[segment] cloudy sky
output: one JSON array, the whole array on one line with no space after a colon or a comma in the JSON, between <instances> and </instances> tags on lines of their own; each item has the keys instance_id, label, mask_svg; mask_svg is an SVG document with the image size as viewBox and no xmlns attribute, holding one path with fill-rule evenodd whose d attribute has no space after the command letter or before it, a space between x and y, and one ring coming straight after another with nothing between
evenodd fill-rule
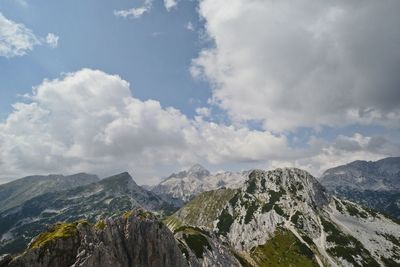
<instances>
[{"instance_id":1,"label":"cloudy sky","mask_svg":"<svg viewBox=\"0 0 400 267\"><path fill-rule=\"evenodd\" d=\"M2 0L0 4L0 183L31 174L90 172L102 177L128 170L139 184L152 184L172 172L200 162L212 171L293 166L303 168L318 176L327 168L359 159L374 160L389 156L400 156L400 16L400 2L396 0L331 1L217 0L88 0L84 1Z\"/></svg>"}]
</instances>

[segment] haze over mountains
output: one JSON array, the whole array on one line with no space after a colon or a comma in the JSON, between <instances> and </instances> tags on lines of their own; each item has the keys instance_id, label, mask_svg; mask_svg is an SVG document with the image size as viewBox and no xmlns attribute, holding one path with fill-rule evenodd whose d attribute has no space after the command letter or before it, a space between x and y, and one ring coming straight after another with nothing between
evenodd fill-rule
<instances>
[{"instance_id":1,"label":"haze over mountains","mask_svg":"<svg viewBox=\"0 0 400 267\"><path fill-rule=\"evenodd\" d=\"M358 161L326 171L319 181L304 170L293 168L286 168L269 171L256 170L239 172L221 172L213 174L198 163L188 169L171 175L149 190L137 185L129 173L123 173L100 180L95 175L81 174L69 176L37 176L27 177L0 186L1 201L11 207L0 211L0 254L24 252L19 257L13 258L9 256L0 257L1 266L128 266L253 266L397 266L400 262L400 226L397 221L378 212L341 198L347 198L397 214L395 209L384 209L378 205L387 207L388 194L392 192L399 180L398 158L389 158L374 162ZM366 191L385 196L377 199L366 198ZM140 244L134 240L144 240ZM166 259L161 264L160 257Z\"/></svg>"}]
</instances>

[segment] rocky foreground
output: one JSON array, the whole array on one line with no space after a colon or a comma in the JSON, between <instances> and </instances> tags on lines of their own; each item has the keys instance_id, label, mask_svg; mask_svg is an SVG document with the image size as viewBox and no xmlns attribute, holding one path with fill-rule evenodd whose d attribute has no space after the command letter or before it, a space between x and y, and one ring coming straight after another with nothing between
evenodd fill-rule
<instances>
[{"instance_id":1,"label":"rocky foreground","mask_svg":"<svg viewBox=\"0 0 400 267\"><path fill-rule=\"evenodd\" d=\"M33 239L24 253L14 258L5 257L1 266L18 267L32 267L83 266L87 267L134 266L188 266L173 235L165 225L158 221L154 215L141 209L125 213L119 217L98 221L94 226L85 221L56 224L49 232L43 233Z\"/></svg>"}]
</instances>

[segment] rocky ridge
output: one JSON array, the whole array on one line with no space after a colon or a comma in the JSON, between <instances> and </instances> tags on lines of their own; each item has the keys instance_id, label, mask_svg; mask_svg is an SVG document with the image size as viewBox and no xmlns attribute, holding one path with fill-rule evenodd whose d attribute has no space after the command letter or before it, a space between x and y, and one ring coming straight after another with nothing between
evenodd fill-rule
<instances>
[{"instance_id":1,"label":"rocky ridge","mask_svg":"<svg viewBox=\"0 0 400 267\"><path fill-rule=\"evenodd\" d=\"M94 226L85 221L70 223L61 223L54 226L47 232L41 234L32 240L27 250L21 254L2 266L17 267L33 266L42 267L53 267L70 266L93 267L152 266L156 267L163 266L188 266L173 235L153 214L141 209L126 212L123 216L98 221Z\"/></svg>"},{"instance_id":2,"label":"rocky ridge","mask_svg":"<svg viewBox=\"0 0 400 267\"><path fill-rule=\"evenodd\" d=\"M22 250L31 239L33 237L46 229L46 227L60 221L70 222L82 219L86 220L90 222L94 222L100 219L119 214L125 211L140 207L163 214L166 213L171 213L177 209L163 200L157 195L138 186L128 173L122 173L91 184L67 190L43 194L31 199L16 207L0 213L0 253L14 253Z\"/></svg>"},{"instance_id":3,"label":"rocky ridge","mask_svg":"<svg viewBox=\"0 0 400 267\"><path fill-rule=\"evenodd\" d=\"M76 174L67 176L61 175L33 176L24 177L5 184L0 185L0 212L20 205L26 201L31 199L39 195L46 193L75 188L76 187L85 185L99 181L99 178L95 175L83 173Z\"/></svg>"},{"instance_id":4,"label":"rocky ridge","mask_svg":"<svg viewBox=\"0 0 400 267\"><path fill-rule=\"evenodd\" d=\"M196 164L189 169L171 175L162 181L157 185L152 187L151 190L155 193L177 204L182 205L187 202L200 193L221 188L231 188L233 189L241 187L244 182L247 178L250 171L236 172L221 172L212 174L202 166L198 164Z\"/></svg>"},{"instance_id":5,"label":"rocky ridge","mask_svg":"<svg viewBox=\"0 0 400 267\"><path fill-rule=\"evenodd\" d=\"M291 168L285 168L266 172L258 170L252 172L246 184L230 198L226 197L224 208L218 207L220 211L215 213L206 212L208 224L203 225L203 219L189 220L197 213L203 214L201 207L184 208L168 218L165 222L181 242L185 242L180 233L188 228L205 237L209 244L214 243L228 251L229 257L237 259L242 266L381 266L395 266L400 264L400 225L393 220L372 210L364 208L354 203L337 198L327 193L314 177L302 170ZM203 263L209 261L207 254L203 253ZM205 251L210 248L204 246ZM203 202L203 206L208 204ZM224 195L221 191L220 196Z\"/></svg>"},{"instance_id":6,"label":"rocky ridge","mask_svg":"<svg viewBox=\"0 0 400 267\"><path fill-rule=\"evenodd\" d=\"M322 185L335 195L361 204L380 211L400 219L400 157L392 157L373 162L371 161L355 161L351 163L326 170L319 179Z\"/></svg>"}]
</instances>

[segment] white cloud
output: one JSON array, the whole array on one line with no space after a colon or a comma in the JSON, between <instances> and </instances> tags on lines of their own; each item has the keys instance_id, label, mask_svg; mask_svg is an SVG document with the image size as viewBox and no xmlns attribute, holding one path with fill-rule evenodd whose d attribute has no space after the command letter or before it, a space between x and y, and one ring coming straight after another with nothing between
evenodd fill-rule
<instances>
[{"instance_id":1,"label":"white cloud","mask_svg":"<svg viewBox=\"0 0 400 267\"><path fill-rule=\"evenodd\" d=\"M40 42L30 29L26 28L23 24L19 24L13 21L8 19L0 12L0 56L9 58L17 56L22 56L26 54L33 49L34 46L40 44Z\"/></svg>"},{"instance_id":2,"label":"white cloud","mask_svg":"<svg viewBox=\"0 0 400 267\"><path fill-rule=\"evenodd\" d=\"M14 110L0 126L0 181L32 174L90 172L104 176L127 170L131 172L140 183L151 183L156 181L155 177L163 177L171 171L196 162L206 163L218 169L224 168L235 169L294 165L319 174L323 169L337 164L346 163L354 159L373 159L400 154L400 146L380 137L370 137L357 134L349 137L340 136L332 142L312 138L307 149L291 149L286 137L266 131L252 130L246 127L220 124L204 120L211 112L206 106L195 110L200 116L190 119L178 110L170 107L162 107L158 101L151 100L141 101L132 95L129 83L116 75L110 75L99 70L83 69L77 72L66 74L56 80L45 80L35 88L27 103L17 103L13 105Z\"/></svg>"},{"instance_id":3,"label":"white cloud","mask_svg":"<svg viewBox=\"0 0 400 267\"><path fill-rule=\"evenodd\" d=\"M59 36L56 35L52 33L48 33L46 37L46 43L52 48L56 48L58 45Z\"/></svg>"},{"instance_id":4,"label":"white cloud","mask_svg":"<svg viewBox=\"0 0 400 267\"><path fill-rule=\"evenodd\" d=\"M186 29L190 31L194 31L195 30L193 25L192 22L189 21L186 26Z\"/></svg>"},{"instance_id":5,"label":"white cloud","mask_svg":"<svg viewBox=\"0 0 400 267\"><path fill-rule=\"evenodd\" d=\"M291 166L305 169L317 176L321 175L326 169L349 163L356 160L371 160L373 161L390 156L400 156L400 145L389 140L381 136L375 136L373 137L365 136L359 133L356 133L351 136L338 135L331 143L321 139L313 138L309 141L310 148L294 152L297 157L289 160L271 160L269 163L269 167L274 168L276 167Z\"/></svg>"},{"instance_id":6,"label":"white cloud","mask_svg":"<svg viewBox=\"0 0 400 267\"><path fill-rule=\"evenodd\" d=\"M111 174L121 171L128 170L135 174L138 181L145 182L147 178L166 174L159 171L164 167L173 168L202 160L214 164L257 161L272 157L280 157L287 147L285 137L274 135L268 132L257 131L207 122L199 118L191 120L174 108L162 108L159 102L152 100L142 101L132 96L128 82L115 75L110 75L98 70L83 69L77 72L67 74L59 79L45 80L35 88L29 102L13 104L14 110L0 126L0 169L1 177L16 177L27 174L40 173L67 173L83 171L98 173L102 175Z\"/></svg>"},{"instance_id":7,"label":"white cloud","mask_svg":"<svg viewBox=\"0 0 400 267\"><path fill-rule=\"evenodd\" d=\"M178 2L178 0L164 0L164 5L167 10L168 11L169 11L176 6L177 6Z\"/></svg>"},{"instance_id":8,"label":"white cloud","mask_svg":"<svg viewBox=\"0 0 400 267\"><path fill-rule=\"evenodd\" d=\"M211 109L206 107L199 107L201 108L197 108L196 111L197 114L203 117L209 117L211 114Z\"/></svg>"},{"instance_id":9,"label":"white cloud","mask_svg":"<svg viewBox=\"0 0 400 267\"><path fill-rule=\"evenodd\" d=\"M193 62L191 71L193 75L207 79L213 86L213 102L228 112L234 121L240 122L252 120L261 121L266 129L277 131L293 130L298 127L318 127L322 125L337 126L352 124L381 125L388 127L400 127L400 77L397 72L400 67L400 55L397 50L400 39L400 18L397 11L400 7L400 1L388 1L384 3L377 1L312 1L234 0L200 0L199 13L205 21L207 34L215 43L215 48L204 49Z\"/></svg>"},{"instance_id":10,"label":"white cloud","mask_svg":"<svg viewBox=\"0 0 400 267\"><path fill-rule=\"evenodd\" d=\"M13 21L8 19L0 12L0 56L8 58L19 56L23 56L33 50L34 45L41 45L46 42L50 47L54 48L57 47L59 37L52 33L48 33L48 35L44 38L37 37L34 33L23 24L19 24Z\"/></svg>"},{"instance_id":11,"label":"white cloud","mask_svg":"<svg viewBox=\"0 0 400 267\"><path fill-rule=\"evenodd\" d=\"M132 18L137 19L143 16L144 14L149 12L152 8L152 0L144 0L144 1L143 5L137 8L133 8L126 10L116 10L114 11L114 15L118 17L128 18Z\"/></svg>"}]
</instances>

